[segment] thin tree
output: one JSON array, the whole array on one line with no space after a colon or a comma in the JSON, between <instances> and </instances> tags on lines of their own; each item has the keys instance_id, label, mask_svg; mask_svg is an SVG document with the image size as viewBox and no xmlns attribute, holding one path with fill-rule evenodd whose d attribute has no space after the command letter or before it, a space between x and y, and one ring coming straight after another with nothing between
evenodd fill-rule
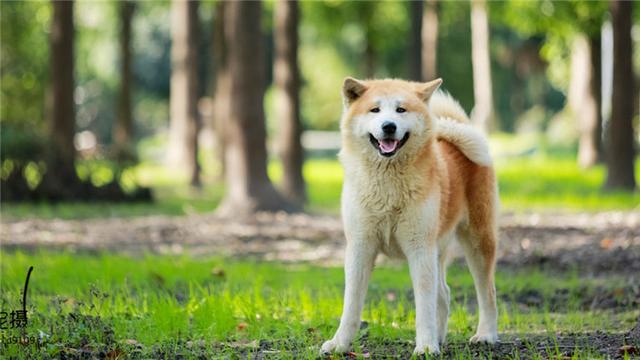
<instances>
[{"instance_id":1,"label":"thin tree","mask_svg":"<svg viewBox=\"0 0 640 360\"><path fill-rule=\"evenodd\" d=\"M437 78L437 61L438 25L438 11L439 3L435 0L426 0L422 17L421 36L422 41L421 44L422 47L421 62L422 69L421 74L423 81L429 81Z\"/></svg>"},{"instance_id":2,"label":"thin tree","mask_svg":"<svg viewBox=\"0 0 640 360\"><path fill-rule=\"evenodd\" d=\"M299 97L300 85L300 74L298 64L298 37L299 7L297 1L279 0L275 4L274 21L275 50L274 73L274 78L277 91L276 104L276 112L280 127L279 151L283 166L283 175L282 191L284 196L294 204L301 205L305 202L305 184L302 172L304 153L301 142L302 126L300 115L300 101Z\"/></svg>"},{"instance_id":3,"label":"thin tree","mask_svg":"<svg viewBox=\"0 0 640 360\"><path fill-rule=\"evenodd\" d=\"M571 54L571 63L570 82L567 100L568 107L570 112L574 118L580 132L578 154L578 162L580 166L586 168L594 165L598 160L598 154L599 142L597 127L601 127L599 112L599 103L595 93L599 93L600 89L593 83L600 83L595 77L600 72L594 69L600 64L594 64L593 53L591 46L592 42L583 34L579 34L574 37Z\"/></svg>"},{"instance_id":4,"label":"thin tree","mask_svg":"<svg viewBox=\"0 0 640 360\"><path fill-rule=\"evenodd\" d=\"M591 140L590 143L595 147L596 156L593 164L604 161L603 139L602 102L602 75L601 42L600 27L597 33L589 36L590 51L592 68L591 83L591 91L596 107L595 111L596 115L594 126L592 126L590 136Z\"/></svg>"},{"instance_id":5,"label":"thin tree","mask_svg":"<svg viewBox=\"0 0 640 360\"><path fill-rule=\"evenodd\" d=\"M408 58L409 62L408 67L409 79L416 81L421 81L422 79L422 39L423 17L423 0L409 2L409 8L410 26L409 35Z\"/></svg>"},{"instance_id":6,"label":"thin tree","mask_svg":"<svg viewBox=\"0 0 640 360\"><path fill-rule=\"evenodd\" d=\"M120 51L121 55L120 82L120 88L118 104L118 111L113 133L116 155L117 159L129 159L135 157L135 151L133 147L132 91L131 90L133 81L132 72L132 52L131 48L132 28L132 21L135 9L135 3L132 1L123 1L118 3L120 23Z\"/></svg>"},{"instance_id":7,"label":"thin tree","mask_svg":"<svg viewBox=\"0 0 640 360\"><path fill-rule=\"evenodd\" d=\"M229 78L229 112L225 118L227 123L225 127L226 144L225 155L227 190L225 197L219 209L220 214L237 216L248 215L256 211L292 210L291 206L274 188L267 174L266 130L263 103L265 76L263 37L261 31L261 2L235 1L225 4L225 42L228 46L227 51L227 62Z\"/></svg>"},{"instance_id":8,"label":"thin tree","mask_svg":"<svg viewBox=\"0 0 640 360\"><path fill-rule=\"evenodd\" d=\"M368 78L373 78L375 77L377 61L376 56L376 51L374 43L374 39L375 35L374 31L373 18L375 15L376 2L369 2L371 3L364 2L358 3L356 2L362 23L365 34L364 35L364 66L365 76Z\"/></svg>"},{"instance_id":9,"label":"thin tree","mask_svg":"<svg viewBox=\"0 0 640 360\"><path fill-rule=\"evenodd\" d=\"M50 42L50 57L49 72L51 81L48 97L49 114L48 119L48 130L52 148L48 155L48 166L42 185L51 197L65 197L72 194L74 186L79 181L75 170L75 161L76 151L74 145L75 126L74 87L74 28L73 11L74 3L70 1L58 1L52 0L53 14L51 21Z\"/></svg>"},{"instance_id":10,"label":"thin tree","mask_svg":"<svg viewBox=\"0 0 640 360\"><path fill-rule=\"evenodd\" d=\"M191 185L200 186L200 167L197 160L198 150L199 117L197 105L198 101L198 53L197 49L198 39L198 1L173 0L171 9L172 19L171 23L172 43L171 55L172 61L170 107L170 124L168 158L170 164L184 168L189 173Z\"/></svg>"},{"instance_id":11,"label":"thin tree","mask_svg":"<svg viewBox=\"0 0 640 360\"><path fill-rule=\"evenodd\" d=\"M489 30L486 0L471 0L471 7L472 54L473 80L474 94L475 104L471 116L473 122L487 132L495 126L493 103L490 59L489 48Z\"/></svg>"},{"instance_id":12,"label":"thin tree","mask_svg":"<svg viewBox=\"0 0 640 360\"><path fill-rule=\"evenodd\" d=\"M218 1L214 8L212 34L213 69L212 73L214 77L213 86L214 107L213 110L213 125L216 147L216 156L220 165L219 179L224 179L225 175L225 154L226 142L225 129L226 117L228 113L229 89L229 82L227 54L227 46L225 42L225 13L226 1Z\"/></svg>"},{"instance_id":13,"label":"thin tree","mask_svg":"<svg viewBox=\"0 0 640 360\"><path fill-rule=\"evenodd\" d=\"M632 2L614 0L610 2L610 10L612 18L613 32L613 80L611 117L607 131L606 153L607 175L605 188L609 190L617 189L634 190L636 186L634 174L634 164L635 152L633 140L634 134L632 121L633 115L634 87L633 80L635 79L632 66L632 43L631 36L632 14Z\"/></svg>"}]
</instances>

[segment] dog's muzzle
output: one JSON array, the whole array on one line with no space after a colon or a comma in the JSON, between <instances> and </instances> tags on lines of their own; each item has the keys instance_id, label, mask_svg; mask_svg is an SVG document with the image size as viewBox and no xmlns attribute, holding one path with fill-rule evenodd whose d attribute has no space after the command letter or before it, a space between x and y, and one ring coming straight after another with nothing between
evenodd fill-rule
<instances>
[{"instance_id":1,"label":"dog's muzzle","mask_svg":"<svg viewBox=\"0 0 640 360\"><path fill-rule=\"evenodd\" d=\"M382 156L389 157L393 156L406 142L410 135L408 131L402 139L398 140L394 138L385 135L385 137L381 139L378 139L371 134L369 134L369 139L372 144L379 152Z\"/></svg>"}]
</instances>

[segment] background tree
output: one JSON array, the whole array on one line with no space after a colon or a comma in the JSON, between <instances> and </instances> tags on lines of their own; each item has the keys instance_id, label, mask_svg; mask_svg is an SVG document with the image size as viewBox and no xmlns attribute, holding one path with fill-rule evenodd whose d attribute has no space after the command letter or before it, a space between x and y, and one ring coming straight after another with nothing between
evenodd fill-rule
<instances>
[{"instance_id":1,"label":"background tree","mask_svg":"<svg viewBox=\"0 0 640 360\"><path fill-rule=\"evenodd\" d=\"M213 112L213 127L215 135L215 145L216 156L220 165L219 179L224 179L225 175L225 150L226 146L225 125L227 119L229 100L229 80L227 54L227 47L225 33L225 13L226 1L220 1L215 4L213 19L212 33L213 73L214 77L213 86L214 105Z\"/></svg>"},{"instance_id":2,"label":"background tree","mask_svg":"<svg viewBox=\"0 0 640 360\"><path fill-rule=\"evenodd\" d=\"M583 167L590 167L602 158L602 138L601 55L600 35L604 17L608 9L607 3L603 1L584 2L580 1L570 1L553 3L553 16L539 16L540 9L537 3L511 1L505 6L507 11L498 17L511 27L528 36L543 36L544 43L541 53L549 63L548 76L557 87L566 89L567 97L564 110L573 121L578 131L578 162Z\"/></svg>"},{"instance_id":3,"label":"background tree","mask_svg":"<svg viewBox=\"0 0 640 360\"><path fill-rule=\"evenodd\" d=\"M267 174L266 163L267 159L265 119L263 104L263 96L265 77L265 68L255 64L262 64L264 52L261 29L261 2L228 2L225 7L225 44L228 44L227 52L227 61L229 80L228 112L225 129L226 144L225 149L225 158L227 191L219 210L222 215L245 215L262 210L272 211L281 210L291 210L292 208L274 188Z\"/></svg>"},{"instance_id":4,"label":"background tree","mask_svg":"<svg viewBox=\"0 0 640 360\"><path fill-rule=\"evenodd\" d=\"M120 27L120 52L121 56L120 73L120 90L118 104L118 112L113 131L113 137L116 153L116 157L120 159L127 159L135 157L135 148L133 142L133 137L132 92L131 90L133 81L132 70L132 51L131 47L132 27L132 21L135 9L135 3L132 1L122 1L118 3Z\"/></svg>"},{"instance_id":5,"label":"background tree","mask_svg":"<svg viewBox=\"0 0 640 360\"><path fill-rule=\"evenodd\" d=\"M49 194L63 198L75 192L74 185L78 183L75 167L76 151L74 145L75 126L74 87L74 1L51 1L53 9L53 15L51 20L50 43L50 83L48 109L49 107L48 126L51 150L48 154L48 162L47 171L43 180L43 186Z\"/></svg>"},{"instance_id":6,"label":"background tree","mask_svg":"<svg viewBox=\"0 0 640 360\"><path fill-rule=\"evenodd\" d=\"M422 17L421 38L422 47L421 51L422 81L429 81L437 78L437 55L438 33L438 11L439 3L435 0L426 0Z\"/></svg>"},{"instance_id":7,"label":"background tree","mask_svg":"<svg viewBox=\"0 0 640 360\"><path fill-rule=\"evenodd\" d=\"M298 65L298 35L299 9L297 1L280 0L275 3L274 22L275 50L274 73L275 85L277 89L276 111L280 126L279 151L283 166L283 177L282 190L285 197L295 204L302 205L305 200L305 185L302 170L304 159L304 154L301 142L302 124L300 117L300 102L299 98L300 84L300 75Z\"/></svg>"},{"instance_id":8,"label":"background tree","mask_svg":"<svg viewBox=\"0 0 640 360\"><path fill-rule=\"evenodd\" d=\"M600 133L601 122L599 100L595 95L600 93L600 88L596 85L601 82L595 77L601 73L595 69L600 68L600 64L592 62L600 58L593 59L592 44L586 36L580 34L575 36L571 52L571 70L567 104L573 117L580 133L578 147L578 163L583 167L593 166L598 161L600 144Z\"/></svg>"},{"instance_id":9,"label":"background tree","mask_svg":"<svg viewBox=\"0 0 640 360\"><path fill-rule=\"evenodd\" d=\"M473 76L473 83L475 104L471 113L472 121L482 128L486 131L491 130L494 125L493 94L493 89L491 75L491 67L489 51L489 29L486 0L471 0L471 7L472 54Z\"/></svg>"},{"instance_id":10,"label":"background tree","mask_svg":"<svg viewBox=\"0 0 640 360\"><path fill-rule=\"evenodd\" d=\"M605 189L617 189L634 190L636 185L634 174L634 161L635 157L633 127L632 120L633 116L634 86L633 82L635 78L633 73L632 62L632 41L631 36L632 14L632 2L612 0L609 5L612 18L614 47L613 58L613 88L611 117L607 131L606 153L607 177L605 185Z\"/></svg>"},{"instance_id":11,"label":"background tree","mask_svg":"<svg viewBox=\"0 0 640 360\"><path fill-rule=\"evenodd\" d=\"M408 78L415 81L422 81L422 61L421 57L423 53L422 48L423 47L422 40L423 14L423 0L413 1L409 2L409 9L410 25L409 33L408 56Z\"/></svg>"},{"instance_id":12,"label":"background tree","mask_svg":"<svg viewBox=\"0 0 640 360\"><path fill-rule=\"evenodd\" d=\"M198 163L198 135L199 131L198 98L198 51L197 47L198 41L198 1L173 0L171 12L172 19L171 23L172 41L171 56L172 60L171 81L169 145L167 154L169 163L184 169L189 173L191 185L200 186L200 167Z\"/></svg>"}]
</instances>

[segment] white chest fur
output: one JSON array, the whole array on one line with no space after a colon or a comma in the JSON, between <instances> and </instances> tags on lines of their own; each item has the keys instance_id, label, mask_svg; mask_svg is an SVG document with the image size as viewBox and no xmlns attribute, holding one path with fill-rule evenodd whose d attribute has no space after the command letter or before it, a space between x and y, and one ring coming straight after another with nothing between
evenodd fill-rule
<instances>
[{"instance_id":1,"label":"white chest fur","mask_svg":"<svg viewBox=\"0 0 640 360\"><path fill-rule=\"evenodd\" d=\"M384 253L392 257L404 257L399 241L425 241L429 232L437 229L439 197L430 196L426 200L420 182L425 180L414 174L409 174L400 169L362 168L351 168L345 175L345 179L342 197L342 209L344 225L347 230L355 231L361 233Z\"/></svg>"}]
</instances>

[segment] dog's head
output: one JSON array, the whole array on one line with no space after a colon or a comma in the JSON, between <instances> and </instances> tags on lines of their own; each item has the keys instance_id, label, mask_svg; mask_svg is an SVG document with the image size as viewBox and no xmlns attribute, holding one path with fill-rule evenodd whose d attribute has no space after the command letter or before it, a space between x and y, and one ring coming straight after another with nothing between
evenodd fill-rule
<instances>
[{"instance_id":1,"label":"dog's head","mask_svg":"<svg viewBox=\"0 0 640 360\"><path fill-rule=\"evenodd\" d=\"M343 148L349 148L363 150L366 155L373 156L380 159L393 159L399 157L401 153L410 154L414 153L433 137L433 127L427 104L431 96L443 81L438 79L425 83L420 83L397 80L378 80L362 81L349 77L344 80L342 92L343 96L344 111L341 123L341 130L343 134Z\"/></svg>"}]
</instances>

